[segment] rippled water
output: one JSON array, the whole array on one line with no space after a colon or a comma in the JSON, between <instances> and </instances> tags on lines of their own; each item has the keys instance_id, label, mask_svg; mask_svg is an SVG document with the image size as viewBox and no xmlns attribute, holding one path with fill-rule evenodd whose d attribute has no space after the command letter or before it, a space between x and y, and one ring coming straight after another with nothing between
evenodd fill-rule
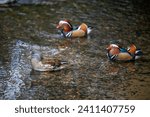
<instances>
[{"instance_id":1,"label":"rippled water","mask_svg":"<svg viewBox=\"0 0 150 117\"><path fill-rule=\"evenodd\" d=\"M116 2L109 0L93 0L88 2L87 0L75 0L77 1L60 0L60 1L52 3L48 5L24 5L12 7L0 6L0 41L1 45L0 50L0 99L150 99L150 51L149 47L150 41L149 39L150 35L149 29L150 21L149 7L145 0L140 0L139 2L126 0L116 0ZM56 57L60 58L69 62L69 64L67 68L63 70L55 72L38 72L33 70L30 62L33 49L37 47L42 52L44 56L50 56L54 57L53 50L58 53ZM106 47L111 43L118 43L126 47L131 43L132 42L143 50L144 54L140 60L133 62L113 62L109 61L106 55ZM68 39L60 38L58 30L55 27L60 19L70 19L74 25L80 25L83 21L94 28L94 29L90 36L86 38ZM68 47L64 51L60 52L60 47Z\"/></svg>"}]
</instances>

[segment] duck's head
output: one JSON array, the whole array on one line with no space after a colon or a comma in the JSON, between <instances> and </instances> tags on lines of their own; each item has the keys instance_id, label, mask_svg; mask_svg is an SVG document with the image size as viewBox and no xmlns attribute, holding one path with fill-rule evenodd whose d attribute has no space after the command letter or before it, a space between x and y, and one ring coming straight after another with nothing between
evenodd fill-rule
<instances>
[{"instance_id":1,"label":"duck's head","mask_svg":"<svg viewBox=\"0 0 150 117\"><path fill-rule=\"evenodd\" d=\"M111 44L106 48L108 52L112 55L114 55L119 54L120 50L118 45L115 44Z\"/></svg>"},{"instance_id":2,"label":"duck's head","mask_svg":"<svg viewBox=\"0 0 150 117\"><path fill-rule=\"evenodd\" d=\"M120 49L119 48L119 46L115 44L110 44L106 49L109 51L114 48Z\"/></svg>"},{"instance_id":3,"label":"duck's head","mask_svg":"<svg viewBox=\"0 0 150 117\"><path fill-rule=\"evenodd\" d=\"M56 28L64 31L65 32L70 32L73 28L69 20L61 20L60 22L59 20L58 26L57 24Z\"/></svg>"}]
</instances>

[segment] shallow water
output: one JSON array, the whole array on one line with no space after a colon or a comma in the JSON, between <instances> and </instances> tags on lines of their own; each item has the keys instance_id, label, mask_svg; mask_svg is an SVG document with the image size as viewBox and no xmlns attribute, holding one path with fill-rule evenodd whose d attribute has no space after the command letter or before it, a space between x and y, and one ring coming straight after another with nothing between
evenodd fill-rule
<instances>
[{"instance_id":1,"label":"shallow water","mask_svg":"<svg viewBox=\"0 0 150 117\"><path fill-rule=\"evenodd\" d=\"M93 0L89 2L86 0L69 1L61 0L60 1L52 3L48 5L21 5L12 7L0 6L0 41L1 45L0 50L0 99L150 99L150 51L149 47L150 41L149 39L150 35L149 29L150 21L149 7L146 2L138 2L126 0L118 0L114 2L110 0ZM142 58L134 62L113 62L109 61L106 55L106 47L111 43L118 43L126 47L133 42L143 50L144 54ZM69 62L68 68L55 72L38 72L33 70L31 64L31 53L35 48L42 52L44 56L56 57ZM70 19L73 23L71 24L80 25L83 21L94 28L90 36L86 38L68 39L60 38L58 30L55 28L60 19ZM67 47L65 50L61 51L59 47Z\"/></svg>"}]
</instances>

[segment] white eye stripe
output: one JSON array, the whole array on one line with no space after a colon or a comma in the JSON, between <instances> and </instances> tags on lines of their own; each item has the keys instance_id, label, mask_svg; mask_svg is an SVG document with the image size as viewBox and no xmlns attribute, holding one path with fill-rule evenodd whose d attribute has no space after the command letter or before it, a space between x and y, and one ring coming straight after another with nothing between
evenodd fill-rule
<instances>
[{"instance_id":1,"label":"white eye stripe","mask_svg":"<svg viewBox=\"0 0 150 117\"><path fill-rule=\"evenodd\" d=\"M70 26L71 27L72 27L68 22L64 21L60 21L59 24L66 24Z\"/></svg>"},{"instance_id":2,"label":"white eye stripe","mask_svg":"<svg viewBox=\"0 0 150 117\"><path fill-rule=\"evenodd\" d=\"M115 44L111 44L110 46L120 48Z\"/></svg>"}]
</instances>

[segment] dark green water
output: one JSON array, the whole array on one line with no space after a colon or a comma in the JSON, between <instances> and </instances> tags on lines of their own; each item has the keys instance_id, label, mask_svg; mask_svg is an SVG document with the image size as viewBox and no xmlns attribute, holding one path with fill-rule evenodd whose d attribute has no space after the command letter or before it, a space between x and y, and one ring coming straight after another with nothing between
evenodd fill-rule
<instances>
[{"instance_id":1,"label":"dark green water","mask_svg":"<svg viewBox=\"0 0 150 117\"><path fill-rule=\"evenodd\" d=\"M0 99L150 99L150 39L150 15L147 3L124 0L117 0L116 2L109 0L87 0L65 1L55 2L50 5L24 5L12 7L8 7L0 6L0 44L1 42L0 51ZM41 47L41 50L46 56L47 52L46 48L57 49L61 46L67 46L68 48L56 56L67 61L71 64L66 69L55 72L37 72L32 70L30 59L32 49L27 47L17 47L16 42L20 40L32 46L37 45ZM144 54L140 60L133 62L118 63L109 61L106 55L106 47L111 43L119 43L125 47L126 47L132 42L143 50ZM83 22L87 23L89 25L95 27L89 38L65 39L59 38L58 34L59 34L58 30L55 28L60 19L68 19L72 21L72 24L79 25Z\"/></svg>"}]
</instances>

